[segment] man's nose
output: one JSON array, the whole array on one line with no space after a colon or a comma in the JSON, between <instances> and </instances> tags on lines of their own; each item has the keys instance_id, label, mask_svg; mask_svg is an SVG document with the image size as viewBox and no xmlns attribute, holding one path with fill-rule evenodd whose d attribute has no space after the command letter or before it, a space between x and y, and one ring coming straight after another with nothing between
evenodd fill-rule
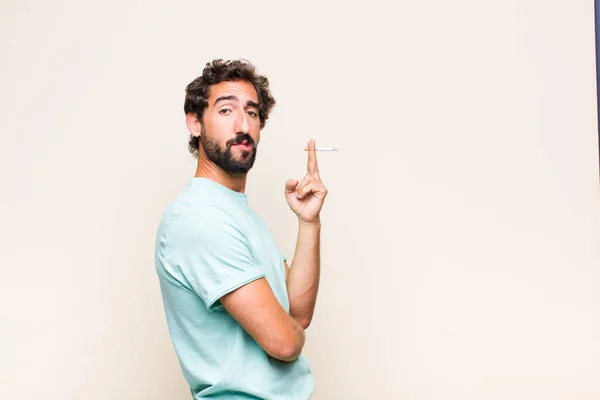
<instances>
[{"instance_id":1,"label":"man's nose","mask_svg":"<svg viewBox=\"0 0 600 400\"><path fill-rule=\"evenodd\" d=\"M248 114L244 111L244 112L240 113L236 121L236 132L247 133L249 133L250 127L250 123Z\"/></svg>"}]
</instances>

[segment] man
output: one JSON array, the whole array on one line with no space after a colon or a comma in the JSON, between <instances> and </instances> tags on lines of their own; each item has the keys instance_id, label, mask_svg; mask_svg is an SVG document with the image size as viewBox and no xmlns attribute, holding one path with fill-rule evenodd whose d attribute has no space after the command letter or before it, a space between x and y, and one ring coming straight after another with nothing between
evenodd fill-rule
<instances>
[{"instance_id":1,"label":"man","mask_svg":"<svg viewBox=\"0 0 600 400\"><path fill-rule=\"evenodd\" d=\"M245 191L247 175L254 163L262 129L275 102L270 93L268 79L257 74L249 62L216 60L207 64L202 75L188 85L184 108L190 137L189 148L198 159L196 174L164 213L156 236L156 264L169 331L185 377L195 399L309 399L314 388L309 363L301 354L305 339L305 330L311 322L318 290L320 263L319 247L321 226L319 216L327 190L319 178L314 139L309 142L307 175L300 181L290 180L285 183L285 196L291 209L298 216L298 237L293 261L289 267L264 223L249 206Z\"/></svg>"}]
</instances>

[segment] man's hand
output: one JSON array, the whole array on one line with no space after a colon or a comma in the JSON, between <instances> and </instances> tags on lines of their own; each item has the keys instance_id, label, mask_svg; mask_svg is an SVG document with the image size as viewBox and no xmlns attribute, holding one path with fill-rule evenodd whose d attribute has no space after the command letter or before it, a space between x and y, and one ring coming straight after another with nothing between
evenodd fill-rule
<instances>
[{"instance_id":1,"label":"man's hand","mask_svg":"<svg viewBox=\"0 0 600 400\"><path fill-rule=\"evenodd\" d=\"M285 188L285 194L288 204L293 212L296 214L301 222L310 223L318 222L321 209L325 198L327 194L327 189L320 179L316 156L315 141L311 139L308 145L308 157L307 174L300 183L296 180L287 180Z\"/></svg>"}]
</instances>

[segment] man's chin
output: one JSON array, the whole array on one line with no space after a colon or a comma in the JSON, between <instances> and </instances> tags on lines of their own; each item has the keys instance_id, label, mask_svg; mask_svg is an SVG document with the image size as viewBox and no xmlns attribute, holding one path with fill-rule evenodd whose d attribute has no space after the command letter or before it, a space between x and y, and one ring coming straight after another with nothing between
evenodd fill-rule
<instances>
[{"instance_id":1,"label":"man's chin","mask_svg":"<svg viewBox=\"0 0 600 400\"><path fill-rule=\"evenodd\" d=\"M220 156L214 153L207 153L209 159L224 171L233 175L240 175L248 173L254 164L256 151L255 149L248 151L241 149L230 149L226 153Z\"/></svg>"},{"instance_id":2,"label":"man's chin","mask_svg":"<svg viewBox=\"0 0 600 400\"><path fill-rule=\"evenodd\" d=\"M229 165L227 169L229 173L236 175L245 174L249 172L253 165L253 162L249 163L237 163L234 165Z\"/></svg>"}]
</instances>

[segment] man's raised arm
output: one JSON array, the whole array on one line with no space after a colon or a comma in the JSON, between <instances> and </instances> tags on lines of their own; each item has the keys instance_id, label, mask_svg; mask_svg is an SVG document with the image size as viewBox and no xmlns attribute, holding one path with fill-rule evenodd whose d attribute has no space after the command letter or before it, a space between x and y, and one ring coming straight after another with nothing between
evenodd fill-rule
<instances>
[{"instance_id":1,"label":"man's raised arm","mask_svg":"<svg viewBox=\"0 0 600 400\"><path fill-rule=\"evenodd\" d=\"M324 200L327 194L327 189L320 178L316 155L316 149L314 140L310 140L308 147L308 156L307 173L301 182L290 180L286 182L285 195L291 209L298 216L299 224L298 235L294 257L289 272L286 262L287 288L290 304L290 314L305 330L309 325L313 316L319 284L320 274L320 234L321 230L320 213Z\"/></svg>"}]
</instances>

